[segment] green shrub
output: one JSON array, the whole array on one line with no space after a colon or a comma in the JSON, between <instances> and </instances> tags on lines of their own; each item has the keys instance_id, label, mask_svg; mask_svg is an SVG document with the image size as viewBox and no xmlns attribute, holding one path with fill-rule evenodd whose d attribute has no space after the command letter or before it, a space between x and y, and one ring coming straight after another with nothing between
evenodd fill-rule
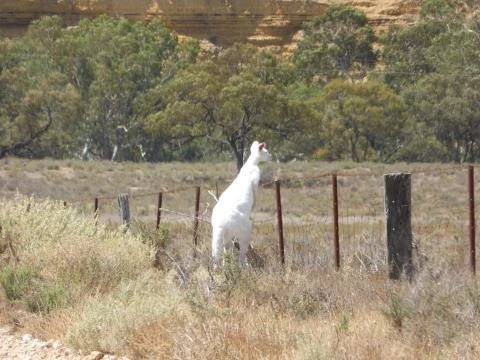
<instances>
[{"instance_id":1,"label":"green shrub","mask_svg":"<svg viewBox=\"0 0 480 360\"><path fill-rule=\"evenodd\" d=\"M38 277L32 269L24 265L18 266L10 265L6 265L0 272L0 282L5 292L6 297L9 301L13 301L20 300L24 299L27 294L31 289L34 277Z\"/></svg>"},{"instance_id":2,"label":"green shrub","mask_svg":"<svg viewBox=\"0 0 480 360\"><path fill-rule=\"evenodd\" d=\"M403 326L406 319L410 317L412 313L411 309L401 297L400 295L394 292L390 296L390 303L388 304L388 308L384 311L385 317L390 318L395 327L399 329Z\"/></svg>"},{"instance_id":3,"label":"green shrub","mask_svg":"<svg viewBox=\"0 0 480 360\"><path fill-rule=\"evenodd\" d=\"M149 244L142 243L141 239L129 233L125 234L121 229L109 230L106 226L96 225L91 216L83 214L73 207L65 206L60 202L18 196L20 197L6 203L0 210L0 218L4 225L4 232L15 234L11 240L17 256L40 276L35 280L36 296L43 298L33 300L37 307L50 309L52 302L65 303L63 299L71 297L71 301L75 302L87 294L110 291L119 283L125 280L134 278L151 266L152 253ZM63 286L56 287L49 284L63 284Z\"/></svg>"},{"instance_id":4,"label":"green shrub","mask_svg":"<svg viewBox=\"0 0 480 360\"><path fill-rule=\"evenodd\" d=\"M24 265L8 265L0 271L0 282L4 290L8 300L14 302L19 302L25 304L30 311L38 313L47 313L68 303L69 296L68 292L63 285L54 284L50 284L40 277L41 276L28 266Z\"/></svg>"},{"instance_id":5,"label":"green shrub","mask_svg":"<svg viewBox=\"0 0 480 360\"><path fill-rule=\"evenodd\" d=\"M47 313L58 308L65 306L68 302L70 298L69 292L67 290L63 285L49 284L43 284L36 288L33 292L26 300L29 309L34 312L39 313Z\"/></svg>"},{"instance_id":6,"label":"green shrub","mask_svg":"<svg viewBox=\"0 0 480 360\"><path fill-rule=\"evenodd\" d=\"M111 293L93 296L79 314L67 333L67 340L70 345L89 351L98 350L109 352L116 352L125 351L130 338L144 327L154 322L159 318L168 317L182 317L189 313L188 309L183 304L183 296L175 284L175 275L173 271L165 277L153 269L144 273L134 280L128 280L120 284Z\"/></svg>"}]
</instances>

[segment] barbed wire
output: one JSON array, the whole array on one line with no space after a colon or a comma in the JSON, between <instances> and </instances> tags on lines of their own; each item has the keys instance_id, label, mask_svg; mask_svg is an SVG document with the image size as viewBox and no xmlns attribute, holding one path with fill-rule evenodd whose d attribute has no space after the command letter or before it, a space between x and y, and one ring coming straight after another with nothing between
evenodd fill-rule
<instances>
[{"instance_id":1,"label":"barbed wire","mask_svg":"<svg viewBox=\"0 0 480 360\"><path fill-rule=\"evenodd\" d=\"M379 258L385 259L383 231L385 224L385 215L380 208L382 204L376 197L374 201L356 203L350 209L347 196L343 205L340 197L341 211L334 220L331 205L313 210L302 205L302 212L298 213L295 204L287 222L283 223L282 232L288 240L285 245L290 254L287 261L293 264L315 264L319 266L324 265L326 249L330 249L334 235L331 227L336 219L341 242L342 262L358 261L365 268L372 266L377 267ZM174 235L184 240L184 228L189 231L188 236L193 233L195 247L198 239L201 251L206 251L204 245L211 236L211 221L207 215L213 201L209 202L204 198L202 202L202 211L192 209L184 211L162 206L154 208L163 216L163 224L175 226L175 231L180 230ZM447 232L453 233L452 238L462 238L467 230L465 223L468 206L456 206L461 203L448 203L448 212L436 213L434 218L428 217L411 223L415 241L427 242ZM371 179L392 172L393 168L386 166L380 169L358 168L326 171L314 175L310 174L304 176L280 177L262 183L265 188L277 181L285 183L304 182L315 180L323 180L321 184L303 184L302 190L313 185L315 191L321 187L330 188L329 177L368 178L365 182L370 186L374 182L378 191L378 179ZM253 215L254 220L255 241L262 246L263 251L274 251L277 246L274 235L281 226L277 223L277 210L269 203ZM434 165L430 166L401 164L394 173L429 174L442 174L463 171L471 166L478 168L479 164ZM135 192L129 196L133 199L136 198L178 193L200 188L198 184L170 188L162 187L157 191ZM140 223L152 220L151 213L146 212L134 219ZM438 201L428 201L428 211L446 206ZM102 201L118 199L117 195L94 197ZM296 191L290 191L286 198L290 200L298 200ZM93 198L70 200L70 203L93 202ZM458 183L457 174L453 177L449 175L448 181ZM186 203L174 202L174 207L183 207ZM358 179L354 179L355 191L359 190ZM105 220L110 221L111 212L106 212ZM456 249L460 249L459 240L455 240ZM95 223L100 212L95 212ZM438 191L435 187L430 186L429 190ZM157 230L161 221L157 218ZM204 183L203 188L213 185ZM111 203L105 206L111 210ZM360 245L363 250L359 252Z\"/></svg>"},{"instance_id":2,"label":"barbed wire","mask_svg":"<svg viewBox=\"0 0 480 360\"><path fill-rule=\"evenodd\" d=\"M321 180L334 175L338 177L377 177L387 175L386 170L378 171L358 172L358 169L353 169L351 170L331 171L314 175L291 177L280 177L272 180L264 181L259 185L264 188L271 187L276 181L280 181L282 183L290 183L303 182L315 180ZM467 169L470 165L476 168L480 167L480 164L469 163L467 164L462 164L452 165L447 167L443 166L419 168L409 168L396 170L395 172L402 173L418 174L439 173L443 173ZM171 194L198 188L201 185L191 185L174 188L163 188L156 192L150 191L151 192L134 193L129 195L133 198L156 196L160 193L165 194ZM85 198L81 198L68 200L69 203L83 203L90 202L94 199L105 201L106 200L114 200L118 198L118 195L109 195L105 196L100 196Z\"/></svg>"},{"instance_id":3,"label":"barbed wire","mask_svg":"<svg viewBox=\"0 0 480 360\"><path fill-rule=\"evenodd\" d=\"M383 176L387 174L385 171L370 171L363 173L353 172L358 170L354 170L350 171L332 171L312 176L305 176L281 178L264 182L261 185L264 187L268 187L275 183L277 180L286 183L300 182L312 180L318 180L335 175L338 177L374 177ZM400 169L394 172L403 173L409 173L413 174L426 173L443 173L447 172L463 170L467 168L471 165L478 168L480 164L459 164L446 167L423 168L417 169L412 168L400 170Z\"/></svg>"},{"instance_id":4,"label":"barbed wire","mask_svg":"<svg viewBox=\"0 0 480 360\"><path fill-rule=\"evenodd\" d=\"M186 218L190 218L196 220L206 223L210 224L212 222L211 221L207 219L206 220L204 216L197 216L185 213L178 211L165 208L162 208L164 207L158 209L162 212L164 212L169 213L181 216Z\"/></svg>"},{"instance_id":5,"label":"barbed wire","mask_svg":"<svg viewBox=\"0 0 480 360\"><path fill-rule=\"evenodd\" d=\"M320 180L335 175L338 177L373 177L385 175L385 170L379 171L358 172L358 169L351 169L353 170L331 171L314 175L292 177L278 178L262 183L263 188L268 187L278 181L283 183L306 182L304 181ZM479 167L479 164L459 164L446 167L442 166L418 168L413 168L395 171L398 172L407 172L413 174L443 173L463 170L470 166ZM199 188L198 184L174 188L163 188L156 192L152 192L154 191L131 194L130 197L133 198L156 196L160 193L165 194L171 194ZM159 208L158 211L177 215L184 218L194 219L206 223L210 223L210 220L206 219L205 215L210 205L209 202L202 216L196 216L189 214L164 207ZM68 203L84 203L91 202L93 198L98 201L114 200L118 198L118 195L111 195L109 196L100 196L89 198L82 198L69 200ZM275 221L275 215L271 215L267 218L255 222L259 224L266 223L270 223ZM68 201L63 201L65 205Z\"/></svg>"},{"instance_id":6,"label":"barbed wire","mask_svg":"<svg viewBox=\"0 0 480 360\"><path fill-rule=\"evenodd\" d=\"M156 192L152 192L140 193L130 194L130 196L135 198L142 197L156 196L160 193L166 194L170 194L184 191L194 189L198 187L197 185L192 185L190 186L185 186L172 189L162 189ZM106 196L98 196L94 197L82 198L73 199L69 200L70 203L74 203L89 202L93 199L104 200L116 200L118 197L118 195L110 195Z\"/></svg>"}]
</instances>

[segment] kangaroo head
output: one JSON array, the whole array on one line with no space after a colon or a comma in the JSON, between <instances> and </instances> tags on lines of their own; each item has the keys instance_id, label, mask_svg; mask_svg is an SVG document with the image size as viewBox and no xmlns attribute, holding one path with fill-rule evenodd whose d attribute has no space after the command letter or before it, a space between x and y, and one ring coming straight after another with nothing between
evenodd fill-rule
<instances>
[{"instance_id":1,"label":"kangaroo head","mask_svg":"<svg viewBox=\"0 0 480 360\"><path fill-rule=\"evenodd\" d=\"M263 162L271 160L271 156L269 152L266 148L265 143L261 143L257 141L254 141L251 146L251 154L253 154L258 160L259 161L263 161Z\"/></svg>"}]
</instances>

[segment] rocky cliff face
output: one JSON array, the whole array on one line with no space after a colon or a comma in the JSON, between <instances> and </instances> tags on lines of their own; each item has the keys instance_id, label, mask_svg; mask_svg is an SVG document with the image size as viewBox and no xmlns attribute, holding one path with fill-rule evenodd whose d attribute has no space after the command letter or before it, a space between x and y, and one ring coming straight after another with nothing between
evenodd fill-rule
<instances>
[{"instance_id":1,"label":"rocky cliff face","mask_svg":"<svg viewBox=\"0 0 480 360\"><path fill-rule=\"evenodd\" d=\"M0 1L0 32L9 35L21 34L31 21L45 15L61 15L68 25L73 25L81 19L94 17L104 13L113 16L122 16L134 20L149 20L160 17L168 26L179 34L207 40L220 45L227 45L236 42L249 42L261 46L279 45L284 46L292 43L303 22L323 13L327 7L333 4L348 3L364 11L379 32L383 31L386 25L393 22L402 23L414 21L421 0L15 0L13 1Z\"/></svg>"}]
</instances>

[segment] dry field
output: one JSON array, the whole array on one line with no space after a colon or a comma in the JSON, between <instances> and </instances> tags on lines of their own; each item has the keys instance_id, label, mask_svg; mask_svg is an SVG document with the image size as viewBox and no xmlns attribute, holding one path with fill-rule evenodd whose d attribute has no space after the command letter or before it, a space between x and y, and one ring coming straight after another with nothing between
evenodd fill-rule
<instances>
[{"instance_id":1,"label":"dry field","mask_svg":"<svg viewBox=\"0 0 480 360\"><path fill-rule=\"evenodd\" d=\"M0 168L0 226L0 323L15 325L19 332L27 332L44 339L57 338L78 349L126 355L133 359L431 359L455 358L475 359L480 357L480 283L469 271L468 240L467 171L465 167L435 164L396 164L392 165L312 162L270 163L265 170L265 183L256 202L254 240L257 257L251 257L252 266L246 271L238 270L233 254L227 254L225 268L220 272L211 272L209 254L210 228L208 222L214 200L206 191L221 191L235 175L234 163L188 164L153 164L7 159ZM389 281L387 275L383 209L383 173L407 171L412 173L412 223L415 245L414 260L417 272L413 281ZM329 173L338 171L340 226L341 270L335 272L331 218L331 181ZM276 177L281 181L286 263L282 269L278 260L275 197L272 181ZM129 193L133 223L128 231L118 224L117 193ZM200 221L197 236L197 246L193 246L193 220L196 186L201 186ZM155 229L158 192L164 192L160 230ZM98 225L94 221L93 208L95 197L99 198Z\"/></svg>"}]
</instances>

